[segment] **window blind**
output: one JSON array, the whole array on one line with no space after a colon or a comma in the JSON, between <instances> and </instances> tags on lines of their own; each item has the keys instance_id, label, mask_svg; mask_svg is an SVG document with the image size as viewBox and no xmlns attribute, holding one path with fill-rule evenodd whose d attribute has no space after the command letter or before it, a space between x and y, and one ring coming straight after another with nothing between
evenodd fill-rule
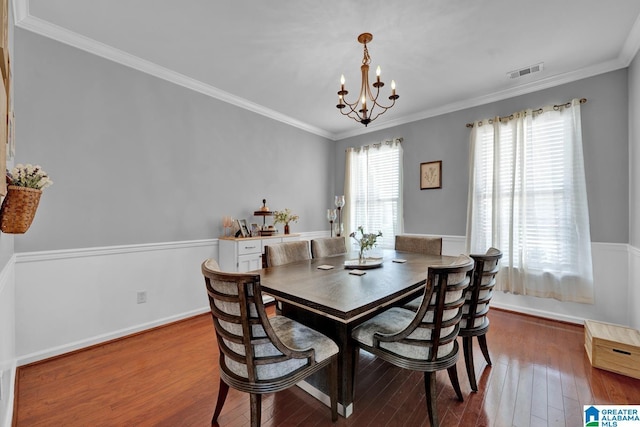
<instances>
[{"instance_id":1,"label":"window blind","mask_svg":"<svg viewBox=\"0 0 640 427\"><path fill-rule=\"evenodd\" d=\"M402 149L400 143L394 142L362 147L351 152L351 170L349 174L351 178L350 205L351 212L349 228L351 231L356 230L358 226L362 225L366 233L374 233L381 231L383 236L378 239L378 247L393 247L396 233L400 233L402 205Z\"/></svg>"}]
</instances>

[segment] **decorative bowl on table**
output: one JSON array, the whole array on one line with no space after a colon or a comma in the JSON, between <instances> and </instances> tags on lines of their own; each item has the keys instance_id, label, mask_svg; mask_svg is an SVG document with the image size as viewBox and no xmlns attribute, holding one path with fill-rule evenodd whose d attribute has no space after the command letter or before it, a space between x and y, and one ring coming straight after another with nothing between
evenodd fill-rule
<instances>
[{"instance_id":1,"label":"decorative bowl on table","mask_svg":"<svg viewBox=\"0 0 640 427\"><path fill-rule=\"evenodd\" d=\"M359 260L358 258L354 259L346 260L344 263L344 267L347 269L370 269L375 268L382 267L383 263L383 258L368 257L363 260Z\"/></svg>"}]
</instances>

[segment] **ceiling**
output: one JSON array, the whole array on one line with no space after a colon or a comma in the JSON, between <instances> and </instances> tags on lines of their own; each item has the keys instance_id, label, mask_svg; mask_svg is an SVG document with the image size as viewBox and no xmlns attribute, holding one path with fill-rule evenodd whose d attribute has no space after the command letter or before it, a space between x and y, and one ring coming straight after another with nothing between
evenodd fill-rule
<instances>
[{"instance_id":1,"label":"ceiling","mask_svg":"<svg viewBox=\"0 0 640 427\"><path fill-rule=\"evenodd\" d=\"M334 140L519 95L628 66L640 46L640 1L636 0L538 0L524 3L511 0L385 0L208 1L204 0L13 0L16 25L275 119ZM363 51L356 39L361 32L373 33L373 41L367 45L371 56L371 80L376 66L380 64L386 91L394 78L399 98L394 107L366 127L341 115L336 107L340 75L344 73L351 96L357 95ZM506 73L543 62L543 71L515 79L508 78Z\"/></svg>"}]
</instances>

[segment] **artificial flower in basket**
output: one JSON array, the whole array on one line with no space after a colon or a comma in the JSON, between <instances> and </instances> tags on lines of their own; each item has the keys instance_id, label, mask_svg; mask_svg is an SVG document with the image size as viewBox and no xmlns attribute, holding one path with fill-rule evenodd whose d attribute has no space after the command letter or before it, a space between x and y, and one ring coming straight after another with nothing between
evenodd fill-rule
<instances>
[{"instance_id":1,"label":"artificial flower in basket","mask_svg":"<svg viewBox=\"0 0 640 427\"><path fill-rule=\"evenodd\" d=\"M280 223L284 223L284 233L289 235L289 222L296 222L300 219L298 215L292 213L291 209L287 208L282 211L274 211L274 224Z\"/></svg>"},{"instance_id":2,"label":"artificial flower in basket","mask_svg":"<svg viewBox=\"0 0 640 427\"><path fill-rule=\"evenodd\" d=\"M359 238L357 237L356 232L352 232L350 235L358 244L360 249L359 252L359 262L363 263L365 259L365 252L370 249L377 245L377 238L382 236L381 230L376 233L364 233L363 226L358 226L357 231L362 236Z\"/></svg>"},{"instance_id":3,"label":"artificial flower in basket","mask_svg":"<svg viewBox=\"0 0 640 427\"><path fill-rule=\"evenodd\" d=\"M6 181L8 185L7 192L0 209L0 230L5 233L20 234L25 233L31 225L36 212L43 189L53 184L47 173L38 165L34 166L30 164L24 165L18 164L11 171L7 171Z\"/></svg>"}]
</instances>

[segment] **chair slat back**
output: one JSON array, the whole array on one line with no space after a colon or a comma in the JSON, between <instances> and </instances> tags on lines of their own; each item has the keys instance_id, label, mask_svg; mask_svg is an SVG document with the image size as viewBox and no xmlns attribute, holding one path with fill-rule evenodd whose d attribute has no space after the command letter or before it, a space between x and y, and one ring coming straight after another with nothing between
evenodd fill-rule
<instances>
[{"instance_id":1,"label":"chair slat back","mask_svg":"<svg viewBox=\"0 0 640 427\"><path fill-rule=\"evenodd\" d=\"M463 318L461 322L461 327L465 330L470 330L476 328L482 328L488 325L487 315L494 288L496 282L495 277L499 270L499 261L502 256L502 251L492 247L484 254L472 254L469 256L475 260L475 266L473 272L471 284L467 289L465 293L465 303L463 309Z\"/></svg>"},{"instance_id":2,"label":"chair slat back","mask_svg":"<svg viewBox=\"0 0 640 427\"><path fill-rule=\"evenodd\" d=\"M395 249L399 251L420 253L428 255L441 255L442 251L442 237L405 235L397 235L395 239Z\"/></svg>"},{"instance_id":3,"label":"chair slat back","mask_svg":"<svg viewBox=\"0 0 640 427\"><path fill-rule=\"evenodd\" d=\"M236 381L243 381L251 383L278 378L278 372L291 371L292 363L297 367L308 366L313 363L313 350L306 352L296 352L284 346L273 330L269 321L262 302L262 293L260 283L260 275L237 273L228 273L210 269L205 261L201 266L204 277L220 353L220 369L230 378Z\"/></svg>"},{"instance_id":4,"label":"chair slat back","mask_svg":"<svg viewBox=\"0 0 640 427\"><path fill-rule=\"evenodd\" d=\"M264 261L264 266L267 267L276 266L298 261L311 259L309 248L309 242L305 240L300 241L286 242L265 246Z\"/></svg>"},{"instance_id":5,"label":"chair slat back","mask_svg":"<svg viewBox=\"0 0 640 427\"><path fill-rule=\"evenodd\" d=\"M462 307L464 303L464 291L469 286L471 273L473 268L473 260L466 256L461 255L449 266L433 266L428 269L427 283L422 303L415 315L421 321L414 333L408 339L423 338L430 349L427 359L431 361L448 354L452 351L454 343L459 331L459 323L462 316Z\"/></svg>"},{"instance_id":6,"label":"chair slat back","mask_svg":"<svg viewBox=\"0 0 640 427\"><path fill-rule=\"evenodd\" d=\"M320 258L337 255L343 254L347 253L346 243L344 237L335 237L331 238L327 238L315 239L311 240L311 252L312 258Z\"/></svg>"}]
</instances>

